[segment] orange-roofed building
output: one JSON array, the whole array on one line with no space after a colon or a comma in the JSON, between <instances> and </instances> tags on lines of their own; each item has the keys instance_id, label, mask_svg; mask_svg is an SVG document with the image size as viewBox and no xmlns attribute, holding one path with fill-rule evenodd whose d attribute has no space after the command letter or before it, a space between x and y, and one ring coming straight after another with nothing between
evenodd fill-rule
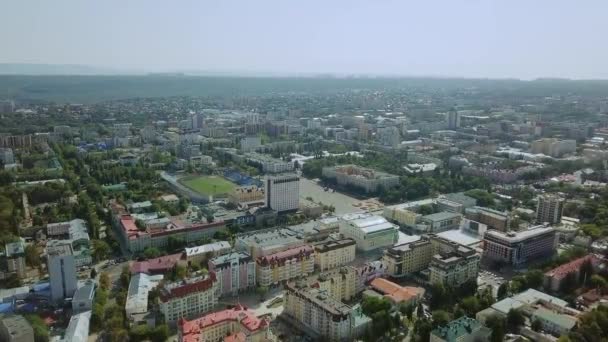
<instances>
[{"instance_id":1,"label":"orange-roofed building","mask_svg":"<svg viewBox=\"0 0 608 342\"><path fill-rule=\"evenodd\" d=\"M211 313L193 320L180 319L178 323L178 336L180 342L202 342L213 341L240 342L260 342L273 340L269 327L269 322L265 319L259 318L255 316L254 312L242 306L238 305L236 307L218 312Z\"/></svg>"},{"instance_id":2,"label":"orange-roofed building","mask_svg":"<svg viewBox=\"0 0 608 342\"><path fill-rule=\"evenodd\" d=\"M378 292L384 295L384 297L388 299L392 302L396 304L415 304L424 296L425 290L420 287L408 287L410 286L403 287L397 284L387 280L383 278L375 278L370 284L371 287Z\"/></svg>"},{"instance_id":3,"label":"orange-roofed building","mask_svg":"<svg viewBox=\"0 0 608 342\"><path fill-rule=\"evenodd\" d=\"M581 268L585 263L590 263L596 271L600 264L600 259L593 255L586 255L586 256L576 259L568 263L559 266L549 271L544 274L544 286L556 292L559 291L563 280L569 275L572 274L578 279Z\"/></svg>"}]
</instances>

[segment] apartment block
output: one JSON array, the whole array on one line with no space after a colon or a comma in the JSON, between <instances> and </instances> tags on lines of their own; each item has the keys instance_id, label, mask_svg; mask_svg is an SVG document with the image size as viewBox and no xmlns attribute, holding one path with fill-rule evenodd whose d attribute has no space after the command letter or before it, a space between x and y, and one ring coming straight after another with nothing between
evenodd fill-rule
<instances>
[{"instance_id":1,"label":"apartment block","mask_svg":"<svg viewBox=\"0 0 608 342\"><path fill-rule=\"evenodd\" d=\"M344 214L340 219L339 226L339 233L346 238L350 238L356 240L357 249L364 251L369 251L392 246L398 241L398 227L388 221L383 217L365 213Z\"/></svg>"},{"instance_id":2,"label":"apartment block","mask_svg":"<svg viewBox=\"0 0 608 342\"><path fill-rule=\"evenodd\" d=\"M269 228L271 229L258 230L253 232L238 234L235 241L235 248L236 250L245 252L255 258L272 254L285 250L302 246L306 243L296 232L286 228Z\"/></svg>"},{"instance_id":3,"label":"apartment block","mask_svg":"<svg viewBox=\"0 0 608 342\"><path fill-rule=\"evenodd\" d=\"M251 185L249 186L243 186L235 188L229 195L229 202L233 204L243 206L247 206L257 204L263 204L265 200L265 193L263 188L260 188L255 185Z\"/></svg>"},{"instance_id":4,"label":"apartment block","mask_svg":"<svg viewBox=\"0 0 608 342\"><path fill-rule=\"evenodd\" d=\"M218 284L218 296L231 295L235 295L242 291L255 288L256 282L256 263L250 255L240 252L235 252L223 255L211 259L208 264L210 271L215 273Z\"/></svg>"},{"instance_id":5,"label":"apartment block","mask_svg":"<svg viewBox=\"0 0 608 342\"><path fill-rule=\"evenodd\" d=\"M339 267L340 266L345 265L355 260L356 241L352 239L342 239L340 240L331 240L314 245L315 253L315 265L320 271L324 271Z\"/></svg>"},{"instance_id":6,"label":"apartment block","mask_svg":"<svg viewBox=\"0 0 608 342\"><path fill-rule=\"evenodd\" d=\"M70 244L60 244L62 245L47 246L46 250L48 265L48 272L50 277L51 299L55 302L59 302L67 298L71 298L76 290L77 288L77 281L75 259L72 253L72 249Z\"/></svg>"},{"instance_id":7,"label":"apartment block","mask_svg":"<svg viewBox=\"0 0 608 342\"><path fill-rule=\"evenodd\" d=\"M545 155L558 158L563 156L563 155L576 152L576 140L561 140L554 138L544 138L532 142L531 147L531 152L535 154L545 154Z\"/></svg>"},{"instance_id":8,"label":"apartment block","mask_svg":"<svg viewBox=\"0 0 608 342\"><path fill-rule=\"evenodd\" d=\"M416 227L423 227L425 233L436 233L454 229L457 229L460 225L462 215L458 213L452 212L438 212L438 213L422 216L420 220L422 224Z\"/></svg>"},{"instance_id":9,"label":"apartment block","mask_svg":"<svg viewBox=\"0 0 608 342\"><path fill-rule=\"evenodd\" d=\"M479 268L480 257L474 250L464 246L460 246L454 251L447 254L435 254L431 260L429 267L430 273L430 282L433 284L437 283L452 287L457 287L469 281L477 280Z\"/></svg>"},{"instance_id":10,"label":"apartment block","mask_svg":"<svg viewBox=\"0 0 608 342\"><path fill-rule=\"evenodd\" d=\"M565 201L564 199L556 195L550 194L538 196L538 200L536 214L536 221L539 225L544 223L553 224L560 223L561 221L562 214Z\"/></svg>"},{"instance_id":11,"label":"apartment block","mask_svg":"<svg viewBox=\"0 0 608 342\"><path fill-rule=\"evenodd\" d=\"M422 270L428 267L431 261L433 254L433 248L430 240L425 238L411 243L392 247L386 250L382 259L387 268L387 274L396 278L405 276Z\"/></svg>"},{"instance_id":12,"label":"apartment block","mask_svg":"<svg viewBox=\"0 0 608 342\"><path fill-rule=\"evenodd\" d=\"M314 251L312 247L305 245L268 255L259 257L256 261L256 275L257 281L260 286L264 286L277 285L281 282L310 274L314 272Z\"/></svg>"},{"instance_id":13,"label":"apartment block","mask_svg":"<svg viewBox=\"0 0 608 342\"><path fill-rule=\"evenodd\" d=\"M16 242L5 244L5 253L7 265L7 271L10 273L14 273L20 278L25 278L26 276L25 250L25 245L21 240Z\"/></svg>"},{"instance_id":14,"label":"apartment block","mask_svg":"<svg viewBox=\"0 0 608 342\"><path fill-rule=\"evenodd\" d=\"M196 277L173 283L166 284L160 288L160 310L168 323L174 324L181 318L190 318L199 316L214 309L217 304L217 289L218 283L214 273L210 271L209 275Z\"/></svg>"},{"instance_id":15,"label":"apartment block","mask_svg":"<svg viewBox=\"0 0 608 342\"><path fill-rule=\"evenodd\" d=\"M327 294L334 299L340 301L348 301L354 297L359 292L357 284L358 284L359 270L354 267L345 266L328 272L321 273L316 280L316 284L320 290L326 291Z\"/></svg>"},{"instance_id":16,"label":"apartment block","mask_svg":"<svg viewBox=\"0 0 608 342\"><path fill-rule=\"evenodd\" d=\"M549 257L555 253L557 245L557 238L555 229L551 227L541 226L537 226L526 230L516 232L510 231L506 232L502 232L494 230L489 230L485 233L483 242L484 246L483 257L496 262L501 262L515 266L523 266L532 261L545 257Z\"/></svg>"},{"instance_id":17,"label":"apartment block","mask_svg":"<svg viewBox=\"0 0 608 342\"><path fill-rule=\"evenodd\" d=\"M488 229L492 229L501 231L505 231L509 230L510 218L507 212L503 212L495 210L489 208L481 207L476 206L476 207L465 209L465 218L487 225Z\"/></svg>"},{"instance_id":18,"label":"apartment block","mask_svg":"<svg viewBox=\"0 0 608 342\"><path fill-rule=\"evenodd\" d=\"M256 316L254 312L240 305L238 305L233 308L228 309L208 314L204 316L192 320L180 319L178 323L178 342L196 342L205 341L262 342L274 340L271 332L269 328L270 324L268 320Z\"/></svg>"},{"instance_id":19,"label":"apartment block","mask_svg":"<svg viewBox=\"0 0 608 342\"><path fill-rule=\"evenodd\" d=\"M284 314L317 333L322 338L331 341L352 341L354 337L353 334L353 321L352 308L345 304L329 296L326 291L289 282L285 287L284 298Z\"/></svg>"},{"instance_id":20,"label":"apartment block","mask_svg":"<svg viewBox=\"0 0 608 342\"><path fill-rule=\"evenodd\" d=\"M354 165L338 165L340 166L328 167L324 167L322 170L323 177L335 180L338 185L347 186L351 186L359 188L368 193L375 192L382 188L386 190L393 188L399 184L399 178L398 176Z\"/></svg>"}]
</instances>

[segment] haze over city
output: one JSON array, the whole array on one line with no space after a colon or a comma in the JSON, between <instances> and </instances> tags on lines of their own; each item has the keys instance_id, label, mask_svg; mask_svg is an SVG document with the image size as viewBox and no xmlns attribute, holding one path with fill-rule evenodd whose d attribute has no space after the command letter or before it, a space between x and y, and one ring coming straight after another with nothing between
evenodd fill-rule
<instances>
[{"instance_id":1,"label":"haze over city","mask_svg":"<svg viewBox=\"0 0 608 342\"><path fill-rule=\"evenodd\" d=\"M588 79L608 78L608 49L602 42L608 23L605 19L608 3L600 0L587 1L583 4L566 0L512 1L389 1L206 1L91 1L63 0L59 1L7 0L0 3L0 39L3 43L0 63L31 63L57 65L68 64L94 67L93 73L196 72L277 75L330 74L361 74L376 75L531 79L541 77Z\"/></svg>"}]
</instances>

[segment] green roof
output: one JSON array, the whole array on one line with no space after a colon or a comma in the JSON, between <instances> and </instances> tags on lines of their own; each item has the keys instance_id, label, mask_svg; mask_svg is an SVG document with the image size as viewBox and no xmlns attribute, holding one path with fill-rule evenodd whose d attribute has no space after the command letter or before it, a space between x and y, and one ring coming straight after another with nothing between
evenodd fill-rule
<instances>
[{"instance_id":1,"label":"green roof","mask_svg":"<svg viewBox=\"0 0 608 342\"><path fill-rule=\"evenodd\" d=\"M567 315L558 313L541 307L534 312L533 316L552 323L561 327L567 330L571 329L575 326L577 321L574 317Z\"/></svg>"},{"instance_id":2,"label":"green roof","mask_svg":"<svg viewBox=\"0 0 608 342\"><path fill-rule=\"evenodd\" d=\"M468 317L464 316L450 322L446 325L437 328L432 331L432 335L433 335L445 341L450 342L458 340L466 336L481 333L489 333L487 328L483 327L481 323L475 319Z\"/></svg>"}]
</instances>

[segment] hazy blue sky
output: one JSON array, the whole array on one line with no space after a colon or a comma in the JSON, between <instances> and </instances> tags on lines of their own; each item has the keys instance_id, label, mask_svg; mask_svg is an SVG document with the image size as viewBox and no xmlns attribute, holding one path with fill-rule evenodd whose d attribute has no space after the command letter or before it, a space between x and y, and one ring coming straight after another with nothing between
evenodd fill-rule
<instances>
[{"instance_id":1,"label":"hazy blue sky","mask_svg":"<svg viewBox=\"0 0 608 342\"><path fill-rule=\"evenodd\" d=\"M75 64L161 71L190 69L216 71L305 72L359 73L412 75L533 78L537 77L608 78L608 0L573 0L415 0L368 0L242 0L191 1L169 0L0 0L0 62Z\"/></svg>"}]
</instances>

